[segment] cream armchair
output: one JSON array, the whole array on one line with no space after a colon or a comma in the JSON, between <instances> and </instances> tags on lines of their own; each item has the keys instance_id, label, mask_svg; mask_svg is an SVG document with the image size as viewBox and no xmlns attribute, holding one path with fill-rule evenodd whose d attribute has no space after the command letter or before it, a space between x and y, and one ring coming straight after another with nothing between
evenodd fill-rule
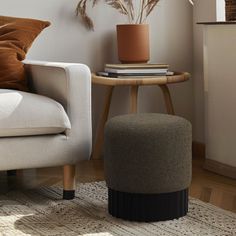
<instances>
[{"instance_id":1,"label":"cream armchair","mask_svg":"<svg viewBox=\"0 0 236 236\"><path fill-rule=\"evenodd\" d=\"M89 159L91 152L92 139L91 124L91 75L88 67L82 64L61 63L57 63L34 61L25 61L25 67L33 93L27 93L11 90L0 89L0 170L9 170L58 166L63 166L64 170L63 185L63 199L71 199L74 197L75 181L75 165L78 161Z\"/></svg>"}]
</instances>

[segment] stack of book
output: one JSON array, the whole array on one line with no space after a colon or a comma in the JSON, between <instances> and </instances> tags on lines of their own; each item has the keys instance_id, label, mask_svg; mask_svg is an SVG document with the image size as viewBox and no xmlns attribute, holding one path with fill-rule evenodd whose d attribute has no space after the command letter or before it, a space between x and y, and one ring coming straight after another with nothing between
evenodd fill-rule
<instances>
[{"instance_id":1,"label":"stack of book","mask_svg":"<svg viewBox=\"0 0 236 236\"><path fill-rule=\"evenodd\" d=\"M110 77L119 78L127 78L136 77L134 78L141 77L150 77L167 75L169 73L168 68L169 70L169 65L165 64L106 64L105 67L104 72L99 72L98 75Z\"/></svg>"}]
</instances>

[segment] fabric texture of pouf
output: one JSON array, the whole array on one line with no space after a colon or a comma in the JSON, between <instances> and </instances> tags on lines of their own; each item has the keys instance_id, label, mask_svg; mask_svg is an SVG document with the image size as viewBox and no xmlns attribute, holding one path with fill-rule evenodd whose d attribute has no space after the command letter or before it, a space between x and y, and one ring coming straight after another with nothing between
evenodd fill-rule
<instances>
[{"instance_id":1,"label":"fabric texture of pouf","mask_svg":"<svg viewBox=\"0 0 236 236\"><path fill-rule=\"evenodd\" d=\"M109 193L108 203L109 213L114 216L120 218L133 221L150 221L169 220L181 217L187 214L188 208L188 189L191 179L192 167L192 130L190 122L181 117L154 113L148 113L146 114L135 114L119 116L113 118L108 121L105 128L105 150L104 157L105 175Z\"/></svg>"}]
</instances>

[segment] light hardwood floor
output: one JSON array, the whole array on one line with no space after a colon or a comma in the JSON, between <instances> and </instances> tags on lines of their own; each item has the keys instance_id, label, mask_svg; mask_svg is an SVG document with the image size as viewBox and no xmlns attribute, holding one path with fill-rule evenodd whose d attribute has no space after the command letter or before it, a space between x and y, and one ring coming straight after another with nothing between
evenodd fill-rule
<instances>
[{"instance_id":1,"label":"light hardwood floor","mask_svg":"<svg viewBox=\"0 0 236 236\"><path fill-rule=\"evenodd\" d=\"M193 159L193 174L192 183L190 189L190 195L203 201L208 202L219 207L232 211L236 213L236 180L235 180L218 175L205 170L202 168L203 164L203 160L199 159ZM0 192L3 193L11 189L20 188L36 188L40 186L45 186L58 185L62 183L62 168L49 168L33 170L29 170L19 171L17 177L7 177L5 172L0 172ZM84 161L80 163L77 169L77 180L84 183L85 182L99 181L104 179L103 168L103 164L101 160L94 160L90 161Z\"/></svg>"}]
</instances>

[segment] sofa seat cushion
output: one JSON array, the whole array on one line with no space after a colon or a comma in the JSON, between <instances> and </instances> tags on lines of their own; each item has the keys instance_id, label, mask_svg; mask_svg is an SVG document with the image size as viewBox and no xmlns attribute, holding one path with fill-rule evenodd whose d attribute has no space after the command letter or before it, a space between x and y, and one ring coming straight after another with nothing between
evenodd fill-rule
<instances>
[{"instance_id":1,"label":"sofa seat cushion","mask_svg":"<svg viewBox=\"0 0 236 236\"><path fill-rule=\"evenodd\" d=\"M72 128L68 117L62 105L50 98L43 96L14 90L0 89L0 137L27 136L37 135L56 134L62 133L66 130Z\"/></svg>"}]
</instances>

